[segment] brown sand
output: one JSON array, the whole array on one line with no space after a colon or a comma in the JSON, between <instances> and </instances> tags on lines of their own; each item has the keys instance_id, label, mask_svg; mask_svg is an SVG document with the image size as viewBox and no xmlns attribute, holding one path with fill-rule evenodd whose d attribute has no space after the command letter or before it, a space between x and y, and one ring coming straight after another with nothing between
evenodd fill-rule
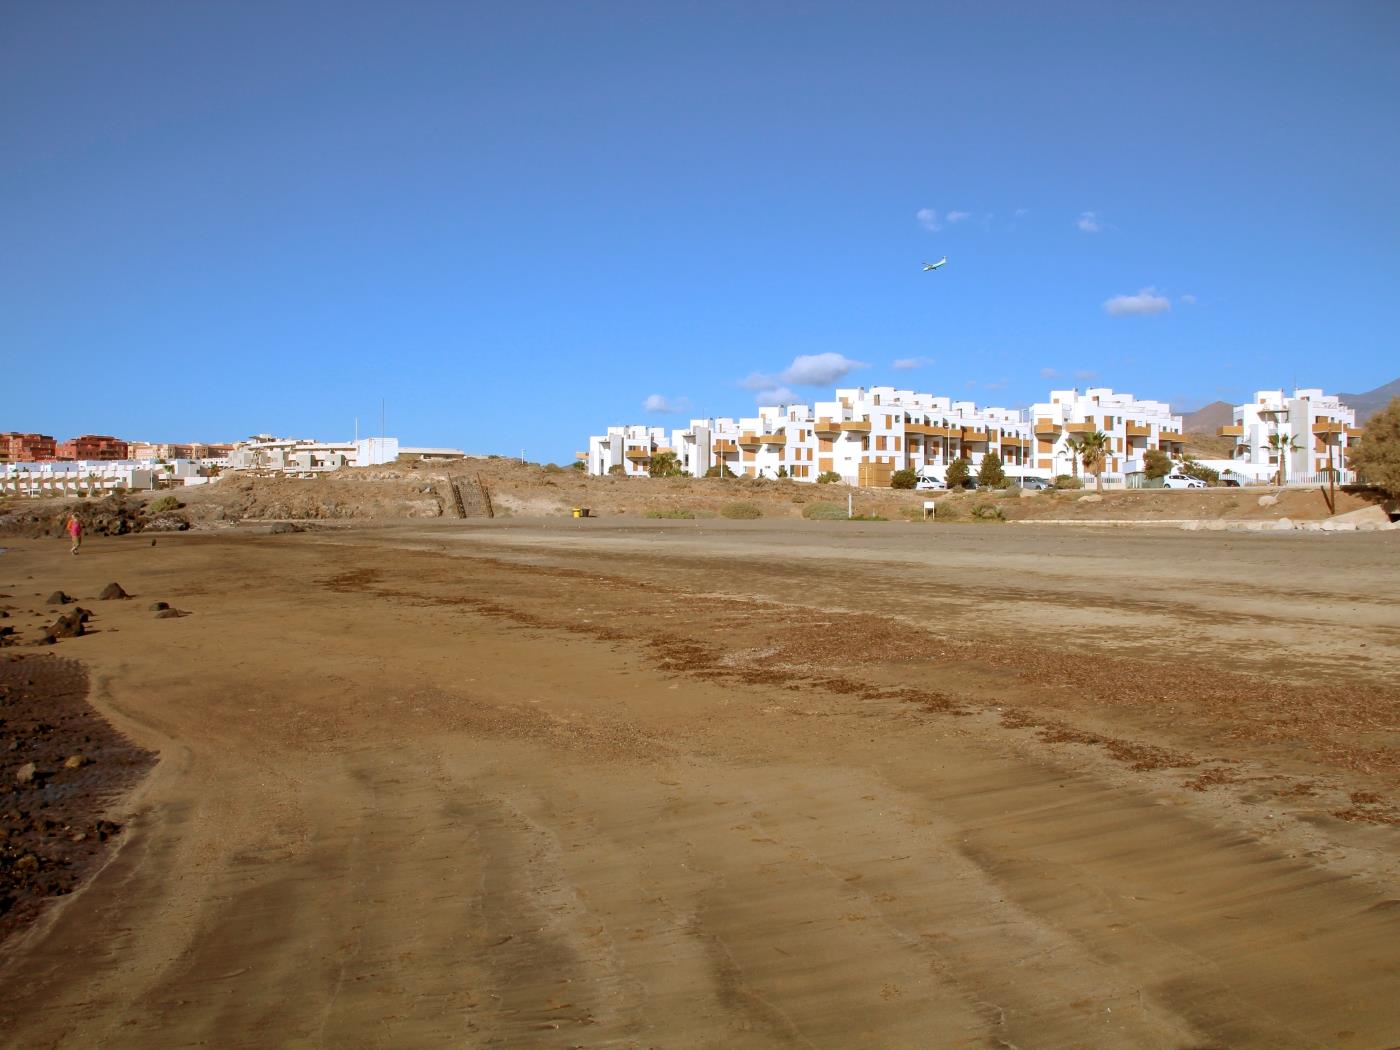
<instances>
[{"instance_id":1,"label":"brown sand","mask_svg":"<svg viewBox=\"0 0 1400 1050\"><path fill-rule=\"evenodd\" d=\"M1223 534L800 522L531 522L511 519L246 536L230 533L96 539L73 559L59 541L15 540L0 561L0 589L26 598L61 588L82 598L118 579L135 600L102 606L102 631L60 641L55 651L89 665L95 705L162 762L111 815L130 824L115 857L82 892L64 898L0 955L0 1040L11 1046L1072 1047L1392 1047L1400 1045L1400 609L1400 534ZM21 607L12 614L23 639L38 629ZM190 613L156 621L155 599Z\"/></svg>"}]
</instances>

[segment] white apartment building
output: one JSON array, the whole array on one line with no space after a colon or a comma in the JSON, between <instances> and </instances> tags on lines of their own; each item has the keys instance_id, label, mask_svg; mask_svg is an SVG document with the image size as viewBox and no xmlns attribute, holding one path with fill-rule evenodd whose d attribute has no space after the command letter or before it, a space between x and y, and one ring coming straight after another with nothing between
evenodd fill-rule
<instances>
[{"instance_id":1,"label":"white apartment building","mask_svg":"<svg viewBox=\"0 0 1400 1050\"><path fill-rule=\"evenodd\" d=\"M1142 470L1145 451L1155 447L1179 457L1182 448L1181 420L1162 402L1144 401L1104 388L1050 392L1050 400L1024 412L887 386L838 388L832 401L761 407L754 417L691 420L690 425L667 434L664 428L640 425L610 427L605 434L591 437L584 457L589 473L605 474L614 469L628 476L646 476L654 454L674 451L685 473L699 477L720 462L740 476L796 479L811 482L830 471L849 484L884 486L895 470L911 468L925 476L943 479L949 464L960 457L969 461L974 472L990 452L998 453L1008 474L1047 478L1077 470L1068 442L1080 434L1102 429L1113 442L1107 473L1124 474Z\"/></svg>"},{"instance_id":2,"label":"white apartment building","mask_svg":"<svg viewBox=\"0 0 1400 1050\"><path fill-rule=\"evenodd\" d=\"M1182 418L1171 414L1169 406L1164 402L1138 400L1131 394L1116 392L1109 388L1089 388L1081 394L1077 389L1051 391L1047 402L1033 404L1028 413L1033 422L1036 444L1034 467L1042 477L1080 473L1071 442L1085 434L1100 431L1109 437L1111 446L1104 474L1121 475L1143 472L1147 450L1157 449L1179 459L1183 452Z\"/></svg>"},{"instance_id":3,"label":"white apartment building","mask_svg":"<svg viewBox=\"0 0 1400 1050\"><path fill-rule=\"evenodd\" d=\"M158 467L133 461L50 461L0 464L0 495L21 497L98 496L118 491L147 490L155 487Z\"/></svg>"},{"instance_id":4,"label":"white apartment building","mask_svg":"<svg viewBox=\"0 0 1400 1050\"><path fill-rule=\"evenodd\" d=\"M412 447L401 446L397 437L372 437L346 442L322 442L305 439L278 438L264 433L234 444L226 465L235 470L258 470L301 475L312 475L349 467L362 467L394 463L400 456L422 459L450 459L465 458L465 453L459 449Z\"/></svg>"},{"instance_id":5,"label":"white apartment building","mask_svg":"<svg viewBox=\"0 0 1400 1050\"><path fill-rule=\"evenodd\" d=\"M1257 391L1253 402L1234 407L1232 424L1221 428L1218 434L1235 438L1234 460L1242 467L1273 468L1271 476L1276 475L1282 459L1284 481L1316 480L1329 469L1329 452L1331 467L1339 472L1338 481L1355 480L1350 465L1350 451L1362 436L1362 430L1355 425L1355 411L1340 402L1336 396L1326 395L1319 389L1295 389L1291 398L1283 390Z\"/></svg>"}]
</instances>

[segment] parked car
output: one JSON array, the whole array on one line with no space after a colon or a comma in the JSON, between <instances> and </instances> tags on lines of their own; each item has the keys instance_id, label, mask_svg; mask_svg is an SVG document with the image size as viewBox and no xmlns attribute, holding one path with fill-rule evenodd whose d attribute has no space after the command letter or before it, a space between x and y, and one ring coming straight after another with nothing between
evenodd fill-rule
<instances>
[{"instance_id":1,"label":"parked car","mask_svg":"<svg viewBox=\"0 0 1400 1050\"><path fill-rule=\"evenodd\" d=\"M944 490L948 487L945 482L936 478L919 478L914 488L919 491L929 491Z\"/></svg>"},{"instance_id":2,"label":"parked car","mask_svg":"<svg viewBox=\"0 0 1400 1050\"><path fill-rule=\"evenodd\" d=\"M1034 477L1026 477L1021 479L1019 483L1021 488L1028 489L1043 490L1049 488L1049 483L1043 479Z\"/></svg>"},{"instance_id":3,"label":"parked car","mask_svg":"<svg viewBox=\"0 0 1400 1050\"><path fill-rule=\"evenodd\" d=\"M972 477L968 477L962 481L960 487L966 490L975 490L979 488L979 484L976 478Z\"/></svg>"},{"instance_id":4,"label":"parked car","mask_svg":"<svg viewBox=\"0 0 1400 1050\"><path fill-rule=\"evenodd\" d=\"M1165 477L1163 483L1164 488L1173 489L1190 489L1207 487L1204 481L1184 474L1172 473Z\"/></svg>"}]
</instances>

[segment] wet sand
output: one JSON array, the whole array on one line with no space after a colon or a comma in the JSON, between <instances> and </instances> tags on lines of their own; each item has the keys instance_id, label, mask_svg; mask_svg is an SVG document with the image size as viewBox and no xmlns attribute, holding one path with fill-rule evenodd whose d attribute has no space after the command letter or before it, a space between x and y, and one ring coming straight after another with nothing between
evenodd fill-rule
<instances>
[{"instance_id":1,"label":"wet sand","mask_svg":"<svg viewBox=\"0 0 1400 1050\"><path fill-rule=\"evenodd\" d=\"M1400 1047L1400 716L1400 535L1199 534L805 522L538 522L504 520L247 536L231 532L93 540L76 559L55 541L13 541L0 561L0 591L87 594L116 579L136 598L103 610L103 631L58 643L57 653L88 665L94 705L161 762L110 815L129 825L110 864L0 950L0 1041L12 1046L1071 1047ZM154 599L191 613L155 621Z\"/></svg>"}]
</instances>

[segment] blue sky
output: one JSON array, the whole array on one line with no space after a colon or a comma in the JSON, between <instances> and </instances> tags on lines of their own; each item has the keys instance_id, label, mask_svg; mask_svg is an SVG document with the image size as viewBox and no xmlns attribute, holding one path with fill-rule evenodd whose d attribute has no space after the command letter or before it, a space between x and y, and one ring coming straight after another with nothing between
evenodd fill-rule
<instances>
[{"instance_id":1,"label":"blue sky","mask_svg":"<svg viewBox=\"0 0 1400 1050\"><path fill-rule=\"evenodd\" d=\"M891 383L1007 406L1024 406L1053 385L1108 385L1185 407L1291 383L1361 391L1400 376L1395 325L1400 265L1400 6L1392 4L1009 4L557 3L134 3L7 4L0 22L0 429L109 433L154 440L226 440L261 431L330 438L377 427L381 397L401 440L565 461L607 423L675 425L690 414L749 414L766 383L805 401L829 396L836 371L845 385ZM794 359L821 355L840 368L793 367ZM947 254L947 267L923 274L920 263Z\"/></svg>"}]
</instances>

